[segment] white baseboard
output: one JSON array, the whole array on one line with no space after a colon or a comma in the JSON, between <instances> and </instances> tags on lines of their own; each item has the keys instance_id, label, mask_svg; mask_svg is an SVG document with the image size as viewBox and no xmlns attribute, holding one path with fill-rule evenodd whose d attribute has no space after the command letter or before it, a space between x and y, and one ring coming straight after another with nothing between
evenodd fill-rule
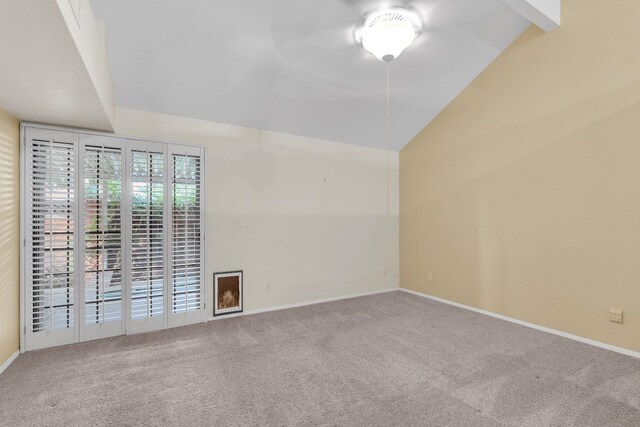
<instances>
[{"instance_id":1,"label":"white baseboard","mask_svg":"<svg viewBox=\"0 0 640 427\"><path fill-rule=\"evenodd\" d=\"M305 306L335 301L379 294L401 290L399 287L385 289L374 291L370 291L347 295L320 299L290 304L282 305L259 309L249 310L239 313L220 316L213 316L209 317L208 321L215 320L226 319L230 318L280 310Z\"/></svg>"},{"instance_id":2,"label":"white baseboard","mask_svg":"<svg viewBox=\"0 0 640 427\"><path fill-rule=\"evenodd\" d=\"M636 358L640 358L640 352L636 352L628 349L618 347L608 344L586 338L542 326L513 318L459 303L441 298L403 288L400 288L401 291L439 302L475 312L538 330L556 335L594 346Z\"/></svg>"},{"instance_id":3,"label":"white baseboard","mask_svg":"<svg viewBox=\"0 0 640 427\"><path fill-rule=\"evenodd\" d=\"M6 361L0 365L0 374L5 371L14 360L19 356L20 352L19 350L12 355Z\"/></svg>"}]
</instances>

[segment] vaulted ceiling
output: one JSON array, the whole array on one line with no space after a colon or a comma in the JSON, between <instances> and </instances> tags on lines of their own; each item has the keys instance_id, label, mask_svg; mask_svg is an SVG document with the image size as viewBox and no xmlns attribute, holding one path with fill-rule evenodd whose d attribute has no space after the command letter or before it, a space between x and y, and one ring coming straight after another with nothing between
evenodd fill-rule
<instances>
[{"instance_id":1,"label":"vaulted ceiling","mask_svg":"<svg viewBox=\"0 0 640 427\"><path fill-rule=\"evenodd\" d=\"M422 19L424 28L414 44L390 65L391 109L391 138L385 141L386 83L386 65L367 53L355 40L354 34L368 12L389 3L370 0L187 0L91 0L96 17L106 22L108 56L111 63L116 105L145 110L368 146L401 149L518 36L527 28L530 22L503 0L416 0L399 4L414 9Z\"/></svg>"}]
</instances>

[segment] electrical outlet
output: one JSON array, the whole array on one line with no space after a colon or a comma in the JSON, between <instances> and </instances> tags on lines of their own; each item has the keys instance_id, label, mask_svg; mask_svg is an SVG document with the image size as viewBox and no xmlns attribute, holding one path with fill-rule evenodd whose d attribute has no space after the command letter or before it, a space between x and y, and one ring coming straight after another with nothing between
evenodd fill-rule
<instances>
[{"instance_id":1,"label":"electrical outlet","mask_svg":"<svg viewBox=\"0 0 640 427\"><path fill-rule=\"evenodd\" d=\"M266 292L270 292L271 290L271 283L266 283L265 286L265 290Z\"/></svg>"},{"instance_id":2,"label":"electrical outlet","mask_svg":"<svg viewBox=\"0 0 640 427\"><path fill-rule=\"evenodd\" d=\"M235 219L234 223L234 227L237 228L242 228L242 225L239 219Z\"/></svg>"},{"instance_id":3,"label":"electrical outlet","mask_svg":"<svg viewBox=\"0 0 640 427\"><path fill-rule=\"evenodd\" d=\"M433 275L430 271L428 274L428 281L433 281Z\"/></svg>"},{"instance_id":4,"label":"electrical outlet","mask_svg":"<svg viewBox=\"0 0 640 427\"><path fill-rule=\"evenodd\" d=\"M618 309L610 308L609 313L609 320L612 322L619 323L623 323L623 313L621 309Z\"/></svg>"},{"instance_id":5,"label":"electrical outlet","mask_svg":"<svg viewBox=\"0 0 640 427\"><path fill-rule=\"evenodd\" d=\"M387 275L387 271L385 270L387 269L383 270L382 275L384 277L388 276Z\"/></svg>"}]
</instances>

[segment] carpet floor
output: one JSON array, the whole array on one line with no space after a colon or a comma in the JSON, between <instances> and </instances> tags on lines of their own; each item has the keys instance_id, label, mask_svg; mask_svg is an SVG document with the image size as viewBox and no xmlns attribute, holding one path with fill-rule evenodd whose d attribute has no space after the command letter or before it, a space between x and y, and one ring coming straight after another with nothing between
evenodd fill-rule
<instances>
[{"instance_id":1,"label":"carpet floor","mask_svg":"<svg viewBox=\"0 0 640 427\"><path fill-rule=\"evenodd\" d=\"M260 426L265 425L452 426L640 426L640 360L397 291L389 293L229 319L159 332L101 340L22 354L0 377L0 426L112 425L127 426L172 425Z\"/></svg>"}]
</instances>

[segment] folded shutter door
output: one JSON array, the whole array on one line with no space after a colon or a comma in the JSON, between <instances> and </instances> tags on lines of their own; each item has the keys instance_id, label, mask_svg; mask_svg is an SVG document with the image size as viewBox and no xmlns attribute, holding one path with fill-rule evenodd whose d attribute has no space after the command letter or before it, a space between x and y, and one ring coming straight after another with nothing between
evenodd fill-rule
<instances>
[{"instance_id":1,"label":"folded shutter door","mask_svg":"<svg viewBox=\"0 0 640 427\"><path fill-rule=\"evenodd\" d=\"M75 306L76 296L76 286L77 246L75 240L77 221L76 189L77 179L77 135L65 132L34 129L26 133L27 152L26 179L27 202L26 239L26 295L27 299L26 346L28 350L73 342L75 338L76 314Z\"/></svg>"},{"instance_id":2,"label":"folded shutter door","mask_svg":"<svg viewBox=\"0 0 640 427\"><path fill-rule=\"evenodd\" d=\"M118 138L104 136L82 135L80 139L82 152L81 167L82 183L80 187L81 201L81 226L83 230L81 237L81 258L83 262L83 272L81 283L83 301L80 340L94 339L117 335L124 333L123 298L125 249L123 243L123 205L122 200L124 163L121 142Z\"/></svg>"},{"instance_id":3,"label":"folded shutter door","mask_svg":"<svg viewBox=\"0 0 640 427\"><path fill-rule=\"evenodd\" d=\"M167 262L165 249L167 229L165 225L167 207L165 202L167 198L165 194L166 167L165 162L164 145L156 143L135 142L129 152L129 211L130 285L130 321L127 326L127 332L142 332L166 327L165 316L165 288L167 271L166 266Z\"/></svg>"},{"instance_id":4,"label":"folded shutter door","mask_svg":"<svg viewBox=\"0 0 640 427\"><path fill-rule=\"evenodd\" d=\"M196 147L180 146L172 146L170 148L171 192L171 294L170 298L171 308L170 326L175 326L200 320L204 313L203 306L204 299L202 255L203 251L202 232L202 162L202 150Z\"/></svg>"}]
</instances>

